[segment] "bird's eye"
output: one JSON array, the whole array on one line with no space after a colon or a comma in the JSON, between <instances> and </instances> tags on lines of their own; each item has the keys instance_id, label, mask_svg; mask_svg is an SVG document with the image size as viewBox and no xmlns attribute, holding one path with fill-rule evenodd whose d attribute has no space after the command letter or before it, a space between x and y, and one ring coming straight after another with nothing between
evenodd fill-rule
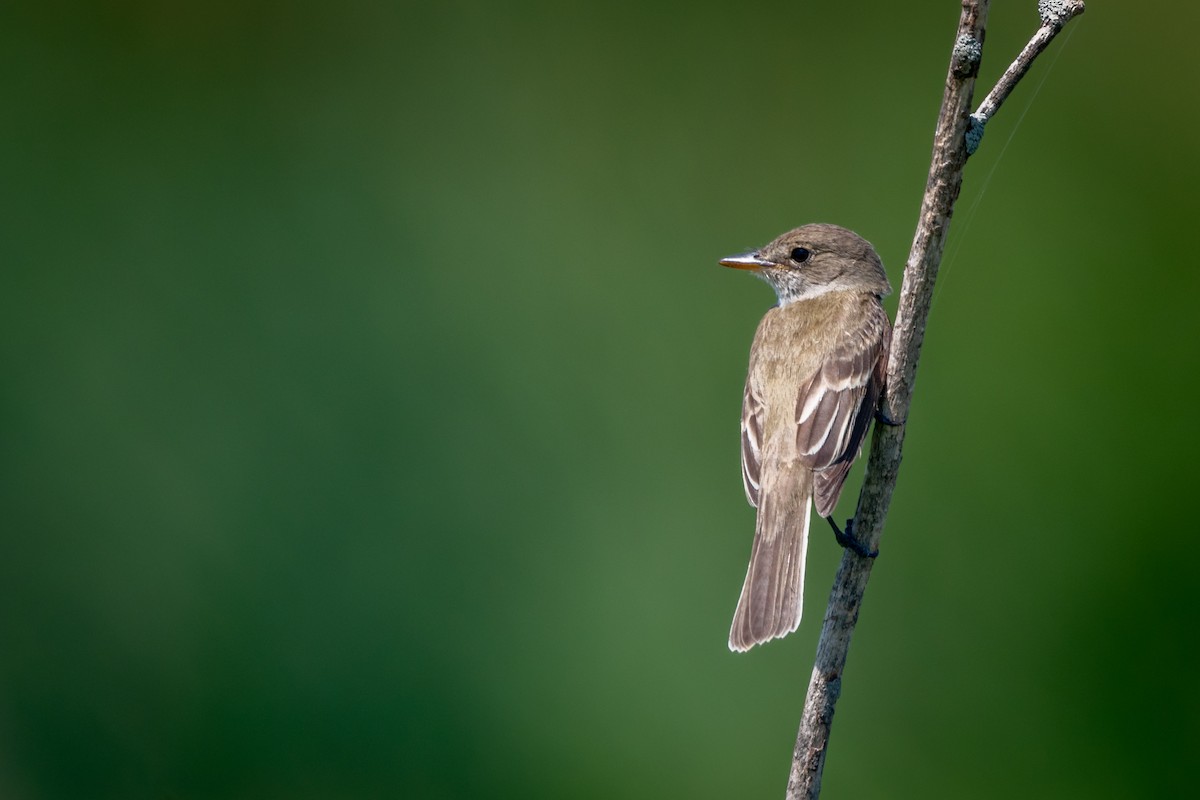
<instances>
[{"instance_id":1,"label":"bird's eye","mask_svg":"<svg viewBox=\"0 0 1200 800\"><path fill-rule=\"evenodd\" d=\"M808 249L801 247L796 247L789 253L792 260L798 263L804 263L809 259L811 254Z\"/></svg>"}]
</instances>

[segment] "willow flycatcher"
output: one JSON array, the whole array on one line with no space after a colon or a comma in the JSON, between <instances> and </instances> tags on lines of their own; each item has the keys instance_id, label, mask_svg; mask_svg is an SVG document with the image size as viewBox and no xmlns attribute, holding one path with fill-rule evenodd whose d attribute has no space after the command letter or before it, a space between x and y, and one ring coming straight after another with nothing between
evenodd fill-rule
<instances>
[{"instance_id":1,"label":"willow flycatcher","mask_svg":"<svg viewBox=\"0 0 1200 800\"><path fill-rule=\"evenodd\" d=\"M801 621L803 584L811 502L815 500L817 514L830 520L841 544L861 548L830 519L852 462L859 454L878 405L884 381L891 327L880 300L892 290L878 255L867 241L847 229L827 224L809 224L784 234L759 250L721 260L723 266L753 271L775 289L779 303L762 318L752 343L741 420L741 462L746 496L758 512L751 558L730 633L729 648L738 652L794 631Z\"/></svg>"}]
</instances>

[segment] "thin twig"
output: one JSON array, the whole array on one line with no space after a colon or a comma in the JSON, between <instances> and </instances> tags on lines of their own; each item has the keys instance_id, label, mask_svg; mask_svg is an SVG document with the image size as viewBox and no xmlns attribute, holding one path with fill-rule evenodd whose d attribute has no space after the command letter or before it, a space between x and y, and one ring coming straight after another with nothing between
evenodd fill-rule
<instances>
[{"instance_id":1,"label":"thin twig","mask_svg":"<svg viewBox=\"0 0 1200 800\"><path fill-rule=\"evenodd\" d=\"M967 160L972 94L982 52L989 0L964 0L935 134L931 165L917 226L902 283L881 410L886 419L904 421L908 416L916 371L934 286L954 205L961 188L963 169ZM843 554L827 606L794 753L787 793L788 800L814 800L819 796L830 728L850 643L874 560L847 549ZM906 426L876 424L867 468L854 520L854 534L868 551L877 550L897 478ZM1041 0L1038 5L1044 23L981 107L982 121L993 115L1033 61L1066 22L1084 10L1080 0Z\"/></svg>"},{"instance_id":2,"label":"thin twig","mask_svg":"<svg viewBox=\"0 0 1200 800\"><path fill-rule=\"evenodd\" d=\"M982 102L976 112L971 115L967 136L968 155L973 154L980 143L987 123L1007 98L1017 84L1029 70L1037 56L1048 46L1065 24L1085 10L1084 3L1079 0L1039 0L1038 9L1042 25L1008 68Z\"/></svg>"}]
</instances>

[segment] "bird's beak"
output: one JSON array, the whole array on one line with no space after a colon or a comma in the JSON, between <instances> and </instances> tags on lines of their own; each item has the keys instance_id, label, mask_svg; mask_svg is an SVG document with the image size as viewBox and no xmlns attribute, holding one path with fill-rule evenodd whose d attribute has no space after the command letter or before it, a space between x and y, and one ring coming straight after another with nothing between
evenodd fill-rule
<instances>
[{"instance_id":1,"label":"bird's beak","mask_svg":"<svg viewBox=\"0 0 1200 800\"><path fill-rule=\"evenodd\" d=\"M766 267L775 266L772 262L762 259L756 251L731 256L721 259L719 263L724 266L737 269L750 270L755 270Z\"/></svg>"}]
</instances>

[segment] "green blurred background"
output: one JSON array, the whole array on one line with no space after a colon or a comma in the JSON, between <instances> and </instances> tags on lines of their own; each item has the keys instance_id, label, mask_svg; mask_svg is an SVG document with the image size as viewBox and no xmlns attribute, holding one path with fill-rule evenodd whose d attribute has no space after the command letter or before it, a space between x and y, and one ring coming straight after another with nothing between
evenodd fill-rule
<instances>
[{"instance_id":1,"label":"green blurred background","mask_svg":"<svg viewBox=\"0 0 1200 800\"><path fill-rule=\"evenodd\" d=\"M795 636L739 657L724 644L754 525L738 476L737 423L747 350L770 289L715 262L807 220L843 223L875 242L897 287L917 213L959 3L459 2L430 4L210 2L8 6L1 30L0 504L0 796L7 798L780 798L823 608L839 554L832 536L817 535L810 552L806 622ZM826 771L826 797L1184 797L1200 748L1195 533L1197 313L1197 7L1094 3L1043 58L996 118L968 170L928 330L900 483L849 663ZM994 2L981 80L987 88L1036 27L1035 0Z\"/></svg>"}]
</instances>

